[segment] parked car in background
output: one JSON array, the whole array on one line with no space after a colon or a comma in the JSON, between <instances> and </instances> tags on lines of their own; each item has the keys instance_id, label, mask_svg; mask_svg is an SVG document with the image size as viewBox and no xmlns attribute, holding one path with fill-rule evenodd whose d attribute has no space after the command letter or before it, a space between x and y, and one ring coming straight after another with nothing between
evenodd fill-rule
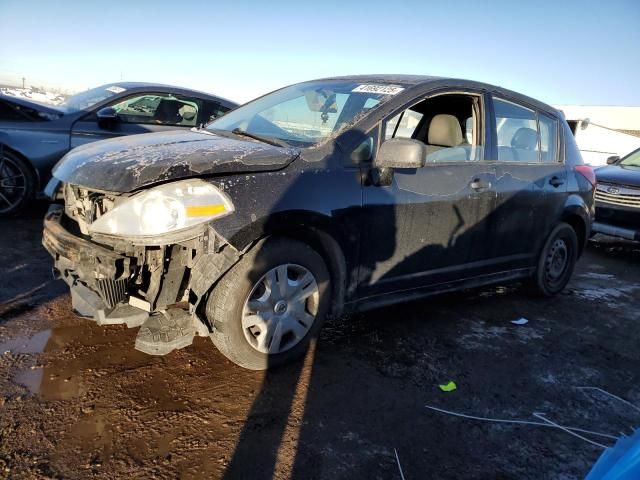
<instances>
[{"instance_id":1,"label":"parked car in background","mask_svg":"<svg viewBox=\"0 0 640 480\"><path fill-rule=\"evenodd\" d=\"M628 130L614 129L587 118L578 118L574 117L566 119L574 134L576 142L585 163L594 167L606 166L607 158L614 155L623 156L640 147L640 138L635 130ZM634 107L567 107L575 116L575 108L583 109L592 108L597 116L598 109L610 109L614 112L621 110L620 114L625 119L637 111L637 115L640 115L640 108ZM637 125L639 121L635 120L629 126ZM564 109L562 113L569 114ZM634 112L629 112L632 108Z\"/></svg>"},{"instance_id":2,"label":"parked car in background","mask_svg":"<svg viewBox=\"0 0 640 480\"><path fill-rule=\"evenodd\" d=\"M48 190L55 202L44 221L43 243L54 259L56 275L69 284L75 311L102 324L119 323L140 327L135 348L157 355L190 345L195 334L209 336L220 351L232 361L251 370L273 367L304 353L328 313L377 307L441 292L521 279L542 295L555 295L565 287L590 233L595 179L591 168L584 165L566 121L556 109L515 92L477 82L433 77L380 75L333 78L292 85L252 101L196 131L158 133L100 142L71 151L56 167Z\"/></svg>"},{"instance_id":3,"label":"parked car in background","mask_svg":"<svg viewBox=\"0 0 640 480\"><path fill-rule=\"evenodd\" d=\"M615 156L608 158L608 166L596 169L597 185L595 197L596 201L596 220L593 226L593 232L619 237L631 240L640 241L640 149L638 149L622 158Z\"/></svg>"},{"instance_id":4,"label":"parked car in background","mask_svg":"<svg viewBox=\"0 0 640 480\"><path fill-rule=\"evenodd\" d=\"M0 216L15 214L31 200L48 182L52 166L72 148L94 141L120 136L177 129L188 129L207 122L236 107L235 103L209 94L165 85L145 83L122 82L97 87L70 97L60 105L47 105L22 98L0 94Z\"/></svg>"}]
</instances>

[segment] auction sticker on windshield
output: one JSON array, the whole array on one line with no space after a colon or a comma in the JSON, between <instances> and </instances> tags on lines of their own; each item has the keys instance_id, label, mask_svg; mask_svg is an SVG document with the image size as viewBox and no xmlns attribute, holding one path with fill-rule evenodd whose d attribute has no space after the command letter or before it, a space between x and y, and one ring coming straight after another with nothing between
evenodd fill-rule
<instances>
[{"instance_id":1,"label":"auction sticker on windshield","mask_svg":"<svg viewBox=\"0 0 640 480\"><path fill-rule=\"evenodd\" d=\"M106 88L106 90L116 94L120 93L125 91L127 89L117 86L113 86Z\"/></svg>"},{"instance_id":2,"label":"auction sticker on windshield","mask_svg":"<svg viewBox=\"0 0 640 480\"><path fill-rule=\"evenodd\" d=\"M352 92L365 93L370 93L386 95L395 95L399 93L405 89L402 87L387 85L383 85L363 84L353 89Z\"/></svg>"}]
</instances>

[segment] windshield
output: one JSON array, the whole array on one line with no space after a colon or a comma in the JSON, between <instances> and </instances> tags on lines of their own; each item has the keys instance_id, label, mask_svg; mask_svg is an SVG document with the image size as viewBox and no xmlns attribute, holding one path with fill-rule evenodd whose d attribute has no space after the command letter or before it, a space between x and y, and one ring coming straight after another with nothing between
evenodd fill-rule
<instances>
[{"instance_id":1,"label":"windshield","mask_svg":"<svg viewBox=\"0 0 640 480\"><path fill-rule=\"evenodd\" d=\"M640 167L640 149L639 149L628 155L628 156L621 160L620 165Z\"/></svg>"},{"instance_id":2,"label":"windshield","mask_svg":"<svg viewBox=\"0 0 640 480\"><path fill-rule=\"evenodd\" d=\"M68 112L74 112L87 109L100 102L126 90L124 88L114 85L105 85L100 87L94 88L74 95L65 100L60 106L63 109Z\"/></svg>"},{"instance_id":3,"label":"windshield","mask_svg":"<svg viewBox=\"0 0 640 480\"><path fill-rule=\"evenodd\" d=\"M253 135L276 140L292 145L306 147L319 143L336 134L345 127L354 123L365 114L403 90L400 86L384 84L364 84L351 80L325 80L294 85L269 94L234 110L208 124L206 128L211 131L246 132Z\"/></svg>"}]
</instances>

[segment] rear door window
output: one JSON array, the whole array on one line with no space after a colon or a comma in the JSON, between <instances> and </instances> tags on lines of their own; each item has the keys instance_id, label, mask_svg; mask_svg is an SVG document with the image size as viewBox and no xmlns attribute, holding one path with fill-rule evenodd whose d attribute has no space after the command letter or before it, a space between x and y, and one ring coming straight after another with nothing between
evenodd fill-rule
<instances>
[{"instance_id":1,"label":"rear door window","mask_svg":"<svg viewBox=\"0 0 640 480\"><path fill-rule=\"evenodd\" d=\"M494 104L498 157L499 161L538 162L539 157L538 131L535 111L502 99L494 99Z\"/></svg>"},{"instance_id":2,"label":"rear door window","mask_svg":"<svg viewBox=\"0 0 640 480\"><path fill-rule=\"evenodd\" d=\"M498 161L533 163L552 163L558 161L558 120L548 115L504 99L494 98L493 102L494 106Z\"/></svg>"},{"instance_id":3,"label":"rear door window","mask_svg":"<svg viewBox=\"0 0 640 480\"><path fill-rule=\"evenodd\" d=\"M199 123L207 123L223 115L230 110L227 106L222 106L220 102L208 101L204 101L204 106L201 112L201 119Z\"/></svg>"}]
</instances>

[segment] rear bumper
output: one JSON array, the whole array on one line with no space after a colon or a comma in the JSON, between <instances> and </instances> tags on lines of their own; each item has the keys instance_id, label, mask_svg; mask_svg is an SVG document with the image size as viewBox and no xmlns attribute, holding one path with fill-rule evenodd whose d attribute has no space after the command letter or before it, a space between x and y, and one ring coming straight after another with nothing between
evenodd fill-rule
<instances>
[{"instance_id":1,"label":"rear bumper","mask_svg":"<svg viewBox=\"0 0 640 480\"><path fill-rule=\"evenodd\" d=\"M622 238L635 241L640 241L640 230L617 226L604 223L600 222L594 222L592 229L592 233L599 233L603 234Z\"/></svg>"}]
</instances>

